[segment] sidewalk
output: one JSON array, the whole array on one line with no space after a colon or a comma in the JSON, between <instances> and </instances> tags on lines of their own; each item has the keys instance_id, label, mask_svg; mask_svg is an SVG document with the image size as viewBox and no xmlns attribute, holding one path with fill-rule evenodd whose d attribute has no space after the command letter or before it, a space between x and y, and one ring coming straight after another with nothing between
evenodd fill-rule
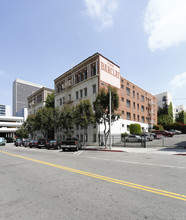
<instances>
[{"instance_id":1,"label":"sidewalk","mask_svg":"<svg viewBox=\"0 0 186 220\"><path fill-rule=\"evenodd\" d=\"M105 149L104 146L87 146L82 149L84 150L100 151L117 152L136 153L149 154L162 154L177 155L181 155L186 156L186 149L182 148L164 147L159 147L153 146L155 147L144 148L120 147L112 147L111 150L109 148Z\"/></svg>"}]
</instances>

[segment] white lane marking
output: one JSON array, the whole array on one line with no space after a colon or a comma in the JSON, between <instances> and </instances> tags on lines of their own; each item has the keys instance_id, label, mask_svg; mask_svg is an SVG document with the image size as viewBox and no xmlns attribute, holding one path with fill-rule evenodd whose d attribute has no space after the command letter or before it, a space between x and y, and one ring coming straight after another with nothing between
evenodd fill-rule
<instances>
[{"instance_id":1,"label":"white lane marking","mask_svg":"<svg viewBox=\"0 0 186 220\"><path fill-rule=\"evenodd\" d=\"M169 165L156 164L150 163L145 163L132 161L118 160L110 159L95 157L80 156L80 157L85 158L87 158L97 160L102 160L116 162L127 163L132 164L145 165L152 166L156 166L168 168L173 168L182 169L186 169L186 167L182 167ZM66 155L69 156L74 156L72 155ZM78 153L77 151L76 153Z\"/></svg>"},{"instance_id":2,"label":"white lane marking","mask_svg":"<svg viewBox=\"0 0 186 220\"><path fill-rule=\"evenodd\" d=\"M157 166L169 168L175 168L182 169L186 169L186 167L180 167L168 165L156 164L150 163L146 163L131 161L117 160L110 159L100 158L91 157L87 157L87 158L94 159L100 159L108 161L119 162L125 163L138 164L142 165ZM86 156L82 156L80 157L84 157Z\"/></svg>"},{"instance_id":3,"label":"white lane marking","mask_svg":"<svg viewBox=\"0 0 186 220\"><path fill-rule=\"evenodd\" d=\"M78 155L77 156L81 154L83 151L81 150L76 152L75 151L74 155Z\"/></svg>"}]
</instances>

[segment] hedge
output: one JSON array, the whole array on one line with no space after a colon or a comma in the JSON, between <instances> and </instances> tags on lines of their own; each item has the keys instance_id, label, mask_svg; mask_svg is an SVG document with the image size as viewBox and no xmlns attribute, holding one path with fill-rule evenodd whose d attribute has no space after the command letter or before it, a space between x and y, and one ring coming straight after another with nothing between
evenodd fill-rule
<instances>
[{"instance_id":1,"label":"hedge","mask_svg":"<svg viewBox=\"0 0 186 220\"><path fill-rule=\"evenodd\" d=\"M168 130L173 129L182 131L183 134L186 134L186 124L183 124L178 122L176 123L175 123L167 125L164 126L165 130Z\"/></svg>"},{"instance_id":2,"label":"hedge","mask_svg":"<svg viewBox=\"0 0 186 220\"><path fill-rule=\"evenodd\" d=\"M130 134L141 134L141 125L136 123L134 124L130 124L129 130L130 128Z\"/></svg>"}]
</instances>

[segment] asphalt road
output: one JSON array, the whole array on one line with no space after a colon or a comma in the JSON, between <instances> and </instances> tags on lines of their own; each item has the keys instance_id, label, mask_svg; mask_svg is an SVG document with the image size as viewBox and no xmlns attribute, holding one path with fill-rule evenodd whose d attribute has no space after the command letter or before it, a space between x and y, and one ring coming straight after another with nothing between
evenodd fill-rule
<instances>
[{"instance_id":1,"label":"asphalt road","mask_svg":"<svg viewBox=\"0 0 186 220\"><path fill-rule=\"evenodd\" d=\"M143 154L120 152L86 151L72 152L62 152L59 150L52 150L17 147L9 144L0 148L0 219L4 220L9 219L13 220L42 219L79 219L135 219L171 219L186 220L186 156L147 154Z\"/></svg>"}]
</instances>

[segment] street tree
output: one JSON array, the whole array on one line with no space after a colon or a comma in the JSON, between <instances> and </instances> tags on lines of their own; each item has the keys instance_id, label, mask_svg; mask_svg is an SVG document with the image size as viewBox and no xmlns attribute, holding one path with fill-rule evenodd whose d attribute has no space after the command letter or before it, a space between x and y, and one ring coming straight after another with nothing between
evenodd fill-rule
<instances>
[{"instance_id":1,"label":"street tree","mask_svg":"<svg viewBox=\"0 0 186 220\"><path fill-rule=\"evenodd\" d=\"M59 127L61 127L64 131L65 134L69 137L70 137L72 132L74 120L74 107L71 106L67 104L65 105L64 105L62 109L61 108L59 123Z\"/></svg>"},{"instance_id":2,"label":"street tree","mask_svg":"<svg viewBox=\"0 0 186 220\"><path fill-rule=\"evenodd\" d=\"M25 121L17 131L16 130L16 135L21 138L28 138L29 133L27 128L27 124Z\"/></svg>"},{"instance_id":3,"label":"street tree","mask_svg":"<svg viewBox=\"0 0 186 220\"><path fill-rule=\"evenodd\" d=\"M35 130L40 131L42 131L41 132L45 138L55 139L54 138L54 108L50 107L45 107L41 109L40 109L36 112L35 119Z\"/></svg>"},{"instance_id":4,"label":"street tree","mask_svg":"<svg viewBox=\"0 0 186 220\"><path fill-rule=\"evenodd\" d=\"M54 108L55 96L54 92L50 93L52 94L48 94L46 100L45 105L46 107L50 107Z\"/></svg>"},{"instance_id":5,"label":"street tree","mask_svg":"<svg viewBox=\"0 0 186 220\"><path fill-rule=\"evenodd\" d=\"M75 107L74 116L74 122L76 125L77 126L81 126L79 127L83 128L84 134L84 139L83 141L84 145L85 145L87 141L86 136L87 138L87 129L89 125L93 124L94 120L94 116L92 106L89 99L85 99L87 100L81 100L79 104Z\"/></svg>"},{"instance_id":6,"label":"street tree","mask_svg":"<svg viewBox=\"0 0 186 220\"><path fill-rule=\"evenodd\" d=\"M110 86L106 92L105 88L101 89L96 98L95 102L94 102L95 120L98 124L103 124L104 126L104 131L105 145L105 149L107 146L107 142L109 135L110 131L109 122L109 89L111 89L111 122L112 124L117 120L120 118L120 114L119 114L116 112L119 106L119 96L116 88Z\"/></svg>"}]
</instances>

